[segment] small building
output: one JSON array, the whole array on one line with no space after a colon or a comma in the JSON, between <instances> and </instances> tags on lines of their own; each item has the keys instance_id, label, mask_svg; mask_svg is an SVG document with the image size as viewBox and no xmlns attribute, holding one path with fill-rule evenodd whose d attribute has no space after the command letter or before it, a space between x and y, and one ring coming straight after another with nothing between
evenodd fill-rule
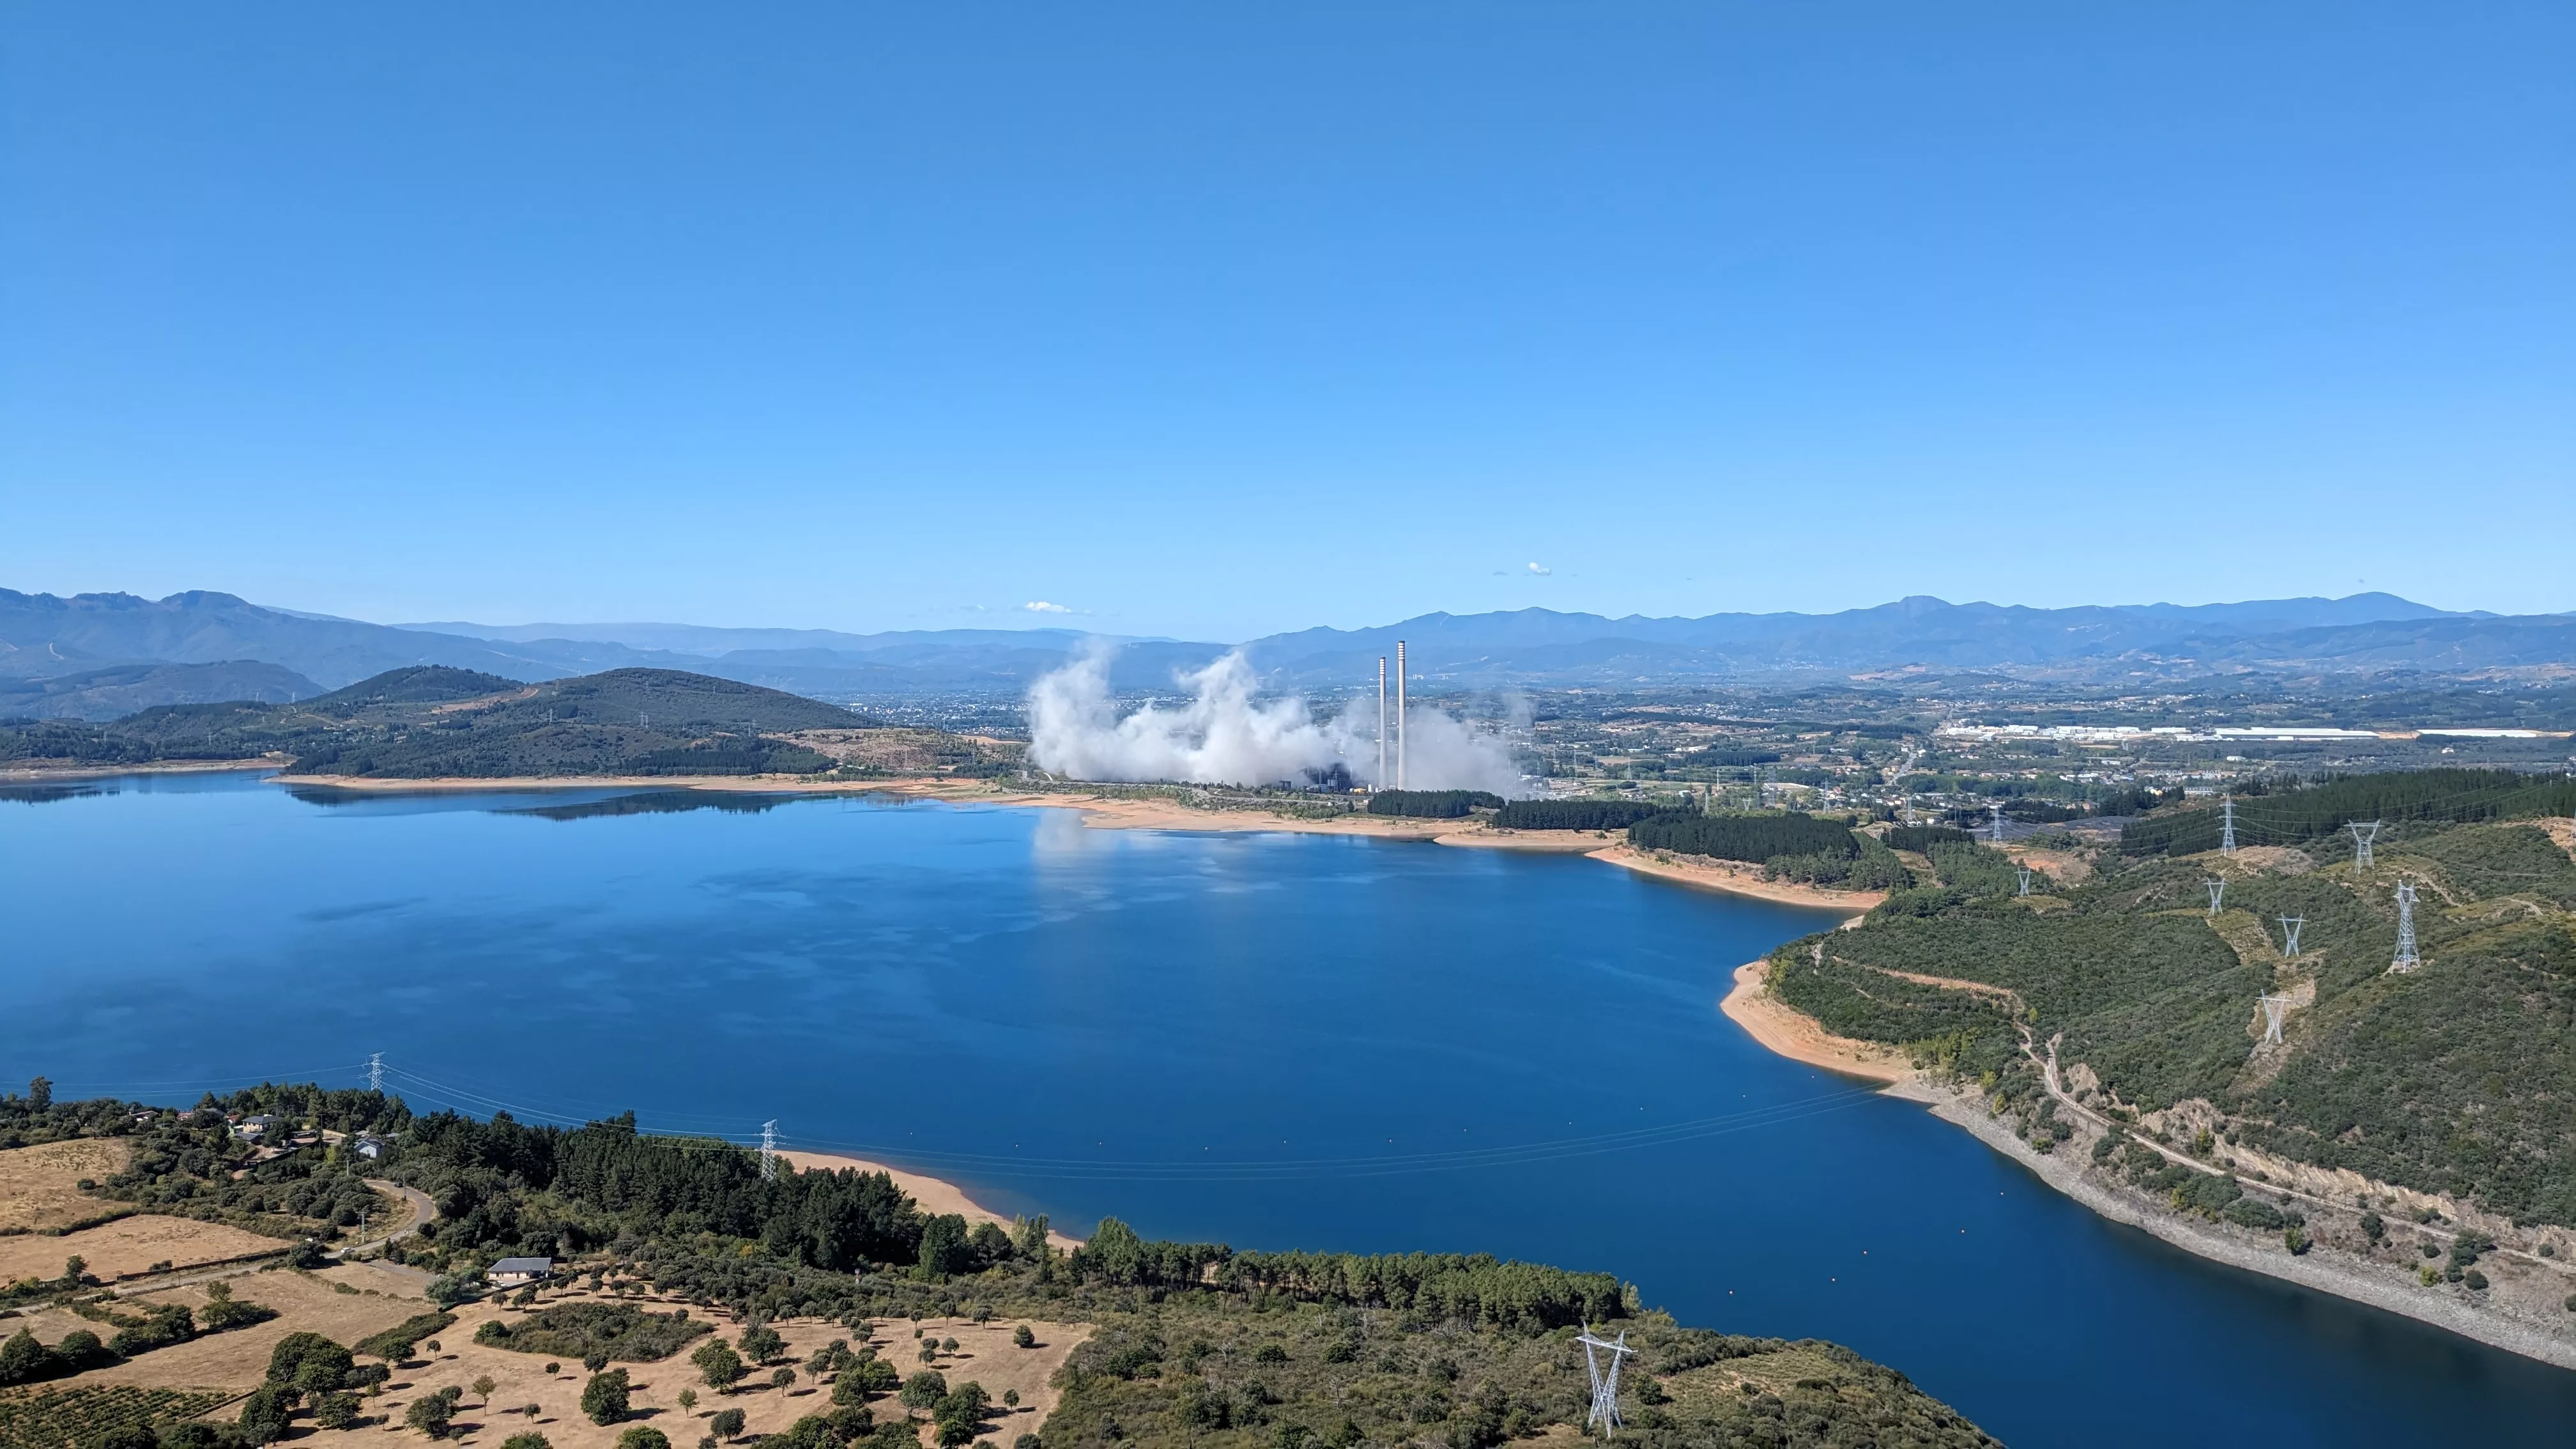
<instances>
[{"instance_id":1,"label":"small building","mask_svg":"<svg viewBox=\"0 0 2576 1449\"><path fill-rule=\"evenodd\" d=\"M512 1257L497 1261L487 1271L487 1280L496 1286L511 1287L532 1283L551 1277L554 1271L555 1260L550 1257Z\"/></svg>"},{"instance_id":2,"label":"small building","mask_svg":"<svg viewBox=\"0 0 2576 1449\"><path fill-rule=\"evenodd\" d=\"M352 1145L357 1156L370 1160L381 1159L388 1147L387 1140L372 1133L360 1133L355 1138Z\"/></svg>"},{"instance_id":3,"label":"small building","mask_svg":"<svg viewBox=\"0 0 2576 1449\"><path fill-rule=\"evenodd\" d=\"M244 1140L261 1140L284 1125L283 1120L273 1115L262 1114L244 1117L232 1125L233 1135Z\"/></svg>"}]
</instances>

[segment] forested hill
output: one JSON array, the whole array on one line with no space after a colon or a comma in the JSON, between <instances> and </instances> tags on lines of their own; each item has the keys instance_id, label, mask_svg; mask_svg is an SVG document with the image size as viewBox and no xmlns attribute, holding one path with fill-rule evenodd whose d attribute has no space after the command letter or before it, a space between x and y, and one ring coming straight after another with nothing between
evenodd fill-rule
<instances>
[{"instance_id":1,"label":"forested hill","mask_svg":"<svg viewBox=\"0 0 2576 1449\"><path fill-rule=\"evenodd\" d=\"M2039 862L2077 885L2035 876L2030 897L1997 853L1977 845L1934 844L1941 884L1898 892L1856 929L1795 942L1772 958L1776 994L1839 1035L1914 1046L1918 1059L1957 1069L2021 1119L2035 1145L2064 1138L2023 1041L2056 1046L2078 1099L2115 1119L2191 1142L2216 1166L2242 1148L2438 1195L2521 1224L2576 1225L2576 860L2570 852L2576 781L2457 771L2349 778L2237 804L2240 850L2215 850L2221 810L2160 813L2131 827L2126 850L2065 842ZM2400 884L2412 886L2420 967L2397 971ZM2264 1044L2263 994L2289 999L2283 1043ZM2368 867L2344 821L2382 819ZM2283 917L2300 923L2295 955Z\"/></svg>"},{"instance_id":2,"label":"forested hill","mask_svg":"<svg viewBox=\"0 0 2576 1449\"><path fill-rule=\"evenodd\" d=\"M299 773L388 778L810 773L834 768L835 760L805 740L782 738L803 732L865 730L879 722L833 705L753 685L679 671L629 668L535 684L444 666L410 666L299 703L235 703L159 707L108 724L28 723L0 726L0 760L57 760L78 764L131 764L170 760L287 757Z\"/></svg>"},{"instance_id":3,"label":"forested hill","mask_svg":"<svg viewBox=\"0 0 2576 1449\"><path fill-rule=\"evenodd\" d=\"M924 1212L882 1172L786 1169L766 1176L756 1153L718 1141L639 1134L631 1114L572 1129L411 1111L381 1092L270 1084L178 1110L115 1102L53 1102L40 1080L29 1094L0 1096L0 1149L85 1135L130 1138L129 1168L83 1188L102 1206L226 1222L280 1239L278 1251L320 1260L295 1240L346 1238L373 1197L361 1177L380 1175L428 1194L438 1215L417 1237L376 1250L433 1274L429 1295L448 1306L486 1293L484 1271L503 1256L542 1255L564 1259L561 1278L614 1288L626 1312L724 1307L746 1326L734 1355L673 1358L711 1315L656 1311L649 1325L677 1329L664 1347L615 1349L626 1362L661 1360L654 1376L723 1389L778 1353L750 1325L835 1319L864 1345L871 1320L993 1316L1095 1326L1058 1379L1064 1398L1024 1444L1162 1449L1433 1444L1490 1449L1537 1436L1569 1441L1590 1406L1576 1335L1585 1324L1613 1324L1641 1354L1624 1375L1622 1443L1651 1449L1712 1445L1989 1447L1995 1442L1898 1373L1833 1344L1740 1336L1677 1325L1613 1276L1466 1253L1251 1252L1220 1244L1147 1240L1112 1217L1071 1253L1052 1245L1044 1217L1002 1226ZM852 1357L803 1423L770 1441L805 1449L921 1449L924 1432L907 1407L931 1408L942 1445L976 1443L990 1414L934 1393L891 1394L932 1380L933 1346L903 1365ZM362 1165L323 1139L268 1157L228 1131L229 1119L270 1113L285 1127L382 1134L384 1157ZM59 1379L101 1356L31 1341L0 1357L0 1372ZM431 1314L352 1348L394 1358L455 1320ZM80 1292L78 1278L0 1284L0 1301L43 1301ZM510 1347L533 1315L475 1328L477 1343ZM834 1366L819 1356L807 1370L819 1382ZM124 1336L107 1353L150 1348Z\"/></svg>"}]
</instances>

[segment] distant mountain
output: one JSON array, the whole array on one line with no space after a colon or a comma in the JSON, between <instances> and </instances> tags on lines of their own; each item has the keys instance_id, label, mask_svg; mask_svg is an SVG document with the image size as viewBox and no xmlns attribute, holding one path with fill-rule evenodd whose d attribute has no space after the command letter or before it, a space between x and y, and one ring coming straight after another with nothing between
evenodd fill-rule
<instances>
[{"instance_id":1,"label":"distant mountain","mask_svg":"<svg viewBox=\"0 0 2576 1449\"><path fill-rule=\"evenodd\" d=\"M1831 614L1720 614L1697 618L1614 617L1533 609L1462 616L1437 613L1363 630L1320 628L1264 637L1241 647L1276 688L1363 687L1402 638L1417 679L1447 687L1663 684L1902 669L2189 675L2213 670L2468 671L2576 662L2576 617L2446 612L2380 592L2339 599L2307 598L2193 606L2159 604L2042 609L1917 598ZM1068 629L896 631L861 635L827 630L715 628L665 623L386 626L257 606L225 593L188 592L154 602L116 593L58 597L0 591L0 679L52 680L118 665L261 661L330 689L401 667L434 665L525 682L625 668L675 669L837 702L937 695L1016 695L1085 645L1088 636ZM1208 641L1117 639L1111 686L1125 694L1170 692L1177 673L1202 666L1230 647Z\"/></svg>"},{"instance_id":2,"label":"distant mountain","mask_svg":"<svg viewBox=\"0 0 2576 1449\"><path fill-rule=\"evenodd\" d=\"M824 630L718 628L666 623L538 624L508 626L440 622L399 626L407 630L440 632L561 653L581 646L660 650L658 660L694 670L822 698L847 699L931 693L1016 693L1095 639L1119 650L1111 671L1114 688L1144 692L1170 688L1175 670L1198 668L1225 652L1225 644L1096 636L1068 629L895 631L863 635Z\"/></svg>"},{"instance_id":3,"label":"distant mountain","mask_svg":"<svg viewBox=\"0 0 2576 1449\"><path fill-rule=\"evenodd\" d=\"M1376 659L1403 638L1416 673L1457 684L1598 683L1808 670L1853 671L1913 666L1947 669L2049 666L2075 660L2106 661L2188 647L2204 651L2222 644L2233 658L2260 657L2247 641L2284 633L2439 620L2463 626L2462 639L2480 639L2498 616L2448 613L2383 593L2334 600L2316 598L2198 606L2150 605L2038 609L1913 597L1885 605L1830 614L1723 614L1697 618L1606 617L1535 609L1467 616L1434 614L1368 630L1313 629L1258 640L1247 647L1257 669L1283 683L1311 684L1373 676ZM2322 636L2309 647L2331 647Z\"/></svg>"},{"instance_id":4,"label":"distant mountain","mask_svg":"<svg viewBox=\"0 0 2576 1449\"><path fill-rule=\"evenodd\" d=\"M321 686L293 671L274 664L238 660L199 664L150 663L117 665L36 679L0 677L0 718L108 721L156 706L237 701L285 703L322 694Z\"/></svg>"},{"instance_id":5,"label":"distant mountain","mask_svg":"<svg viewBox=\"0 0 2576 1449\"><path fill-rule=\"evenodd\" d=\"M506 645L263 608L228 594L193 590L155 601L119 593L63 597L0 590L0 676L46 677L119 663L255 661L279 665L329 689L408 664L438 664L525 679L547 679L612 667L663 662L661 657L603 644Z\"/></svg>"},{"instance_id":6,"label":"distant mountain","mask_svg":"<svg viewBox=\"0 0 2576 1449\"><path fill-rule=\"evenodd\" d=\"M862 635L822 629L734 628L651 622L572 624L546 623L498 626L458 622L428 622L390 626L409 631L436 632L486 640L514 642L576 641L618 644L637 649L715 656L737 651L821 651L838 654L862 654L914 645L1035 647L1064 652L1091 635L1068 629L896 631Z\"/></svg>"}]
</instances>

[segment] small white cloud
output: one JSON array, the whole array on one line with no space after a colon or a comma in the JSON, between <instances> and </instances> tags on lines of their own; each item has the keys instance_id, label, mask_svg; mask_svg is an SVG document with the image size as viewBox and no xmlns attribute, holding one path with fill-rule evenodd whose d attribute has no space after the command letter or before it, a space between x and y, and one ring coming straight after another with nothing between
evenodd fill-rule
<instances>
[{"instance_id":1,"label":"small white cloud","mask_svg":"<svg viewBox=\"0 0 2576 1449\"><path fill-rule=\"evenodd\" d=\"M1069 614L1073 612L1070 607L1046 601L1030 601L1023 605L1024 610L1035 613L1052 614Z\"/></svg>"},{"instance_id":2,"label":"small white cloud","mask_svg":"<svg viewBox=\"0 0 2576 1449\"><path fill-rule=\"evenodd\" d=\"M1527 571L1532 575L1547 576L1553 571L1537 562L1533 561L1526 564Z\"/></svg>"}]
</instances>

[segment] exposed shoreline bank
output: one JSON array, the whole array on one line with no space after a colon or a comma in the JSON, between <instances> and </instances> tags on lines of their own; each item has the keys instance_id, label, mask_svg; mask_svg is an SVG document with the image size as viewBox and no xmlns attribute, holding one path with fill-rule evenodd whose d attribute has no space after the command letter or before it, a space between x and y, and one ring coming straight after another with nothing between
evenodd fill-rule
<instances>
[{"instance_id":1,"label":"exposed shoreline bank","mask_svg":"<svg viewBox=\"0 0 2576 1449\"><path fill-rule=\"evenodd\" d=\"M2049 1154L2037 1153L1989 1111L1979 1094L1937 1082L1916 1069L1895 1048L1833 1036L1819 1023L1769 994L1765 960L1740 967L1720 1009L1762 1047L1789 1059L1882 1083L1884 1094L1915 1102L2025 1168L2046 1184L2102 1217L2140 1230L2199 1257L2297 1284L2450 1331L2479 1342L2562 1368L2576 1369L2576 1345L2516 1320L2416 1284L2412 1276L2320 1246L2295 1256L2279 1245L2250 1242L2097 1181L2084 1166L2081 1139Z\"/></svg>"},{"instance_id":2,"label":"exposed shoreline bank","mask_svg":"<svg viewBox=\"0 0 2576 1449\"><path fill-rule=\"evenodd\" d=\"M159 761L128 764L32 768L18 767L0 768L0 783L40 784L61 781L76 781L128 775L164 775L271 770L283 768L280 761L262 759L203 761Z\"/></svg>"},{"instance_id":3,"label":"exposed shoreline bank","mask_svg":"<svg viewBox=\"0 0 2576 1449\"><path fill-rule=\"evenodd\" d=\"M1013 1220L974 1201L960 1186L945 1179L914 1172L885 1163L846 1155L781 1149L776 1155L801 1170L832 1170L853 1169L865 1173L884 1173L926 1214L963 1216L970 1224L990 1222L1007 1229ZM1067 1252L1081 1246L1084 1241L1051 1228L1047 1237L1052 1245Z\"/></svg>"},{"instance_id":4,"label":"exposed shoreline bank","mask_svg":"<svg viewBox=\"0 0 2576 1449\"><path fill-rule=\"evenodd\" d=\"M815 781L780 776L623 776L390 779L279 774L271 783L378 793L510 791L591 788L643 788L810 795L882 794L904 798L1017 807L1076 810L1087 828L1163 830L1216 833L1289 833L1429 842L1448 847L1579 855L1672 882L1795 906L1848 911L1854 918L1883 901L1884 892L1835 891L1797 882L1765 880L1757 866L1660 858L1625 845L1620 832L1497 830L1480 822L1348 812L1305 818L1260 810L1200 808L1165 799L1093 793L1013 790L939 777Z\"/></svg>"},{"instance_id":5,"label":"exposed shoreline bank","mask_svg":"<svg viewBox=\"0 0 2576 1449\"><path fill-rule=\"evenodd\" d=\"M1767 989L1767 960L1756 960L1736 968L1733 985L1720 1003L1721 1011L1759 1044L1775 1054L1810 1065L1892 1086L1912 1081L1919 1074L1904 1053L1892 1047L1831 1035L1818 1023L1770 995Z\"/></svg>"},{"instance_id":6,"label":"exposed shoreline bank","mask_svg":"<svg viewBox=\"0 0 2576 1449\"><path fill-rule=\"evenodd\" d=\"M1755 865L1664 859L1621 843L1588 852L1591 858L1663 879L1784 904L1848 911L1852 920L1886 900L1885 892L1829 890L1800 882L1766 880Z\"/></svg>"}]
</instances>

